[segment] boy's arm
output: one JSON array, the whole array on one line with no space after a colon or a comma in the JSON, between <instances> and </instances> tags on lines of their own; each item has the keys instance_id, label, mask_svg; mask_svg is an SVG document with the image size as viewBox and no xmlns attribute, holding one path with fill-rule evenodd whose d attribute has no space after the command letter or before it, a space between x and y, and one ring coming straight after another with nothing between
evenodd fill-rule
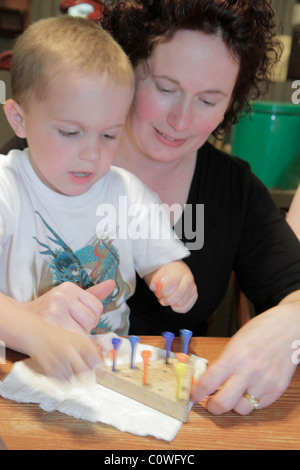
<instances>
[{"instance_id":1,"label":"boy's arm","mask_svg":"<svg viewBox=\"0 0 300 470\"><path fill-rule=\"evenodd\" d=\"M47 375L53 376L63 379L70 378L72 374L82 373L95 368L101 366L101 355L95 344L84 334L84 330L81 328L81 334L65 330L50 323L43 318L39 311L35 311L32 307L34 302L24 303L18 302L0 292L0 340L4 342L5 346L25 354L31 356ZM48 298L44 305L49 307L51 303ZM41 298L37 299L41 302Z\"/></svg>"},{"instance_id":2,"label":"boy's arm","mask_svg":"<svg viewBox=\"0 0 300 470\"><path fill-rule=\"evenodd\" d=\"M35 316L31 315L27 316L22 308L22 304L7 296L0 292L0 340L4 342L6 347L10 348L25 354L28 354L26 343L26 340L31 332L33 325L40 323L34 321Z\"/></svg>"},{"instance_id":3,"label":"boy's arm","mask_svg":"<svg viewBox=\"0 0 300 470\"><path fill-rule=\"evenodd\" d=\"M195 303L198 297L197 288L192 273L186 264L183 261L179 260L170 263L145 276L144 279L148 286L156 295L161 305L166 306L170 306L176 313L187 313Z\"/></svg>"}]
</instances>

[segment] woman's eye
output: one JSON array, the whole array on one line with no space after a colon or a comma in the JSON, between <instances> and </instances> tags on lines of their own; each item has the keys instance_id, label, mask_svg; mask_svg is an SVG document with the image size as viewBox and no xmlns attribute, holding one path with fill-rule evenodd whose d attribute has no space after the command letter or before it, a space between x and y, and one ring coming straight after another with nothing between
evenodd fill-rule
<instances>
[{"instance_id":1,"label":"woman's eye","mask_svg":"<svg viewBox=\"0 0 300 470\"><path fill-rule=\"evenodd\" d=\"M174 90L167 88L158 84L156 84L157 89L161 92L164 93L169 94L174 92Z\"/></svg>"},{"instance_id":2,"label":"woman's eye","mask_svg":"<svg viewBox=\"0 0 300 470\"><path fill-rule=\"evenodd\" d=\"M214 107L216 103L214 102L209 101L204 99L200 99L201 102L205 105L210 107Z\"/></svg>"},{"instance_id":3,"label":"woman's eye","mask_svg":"<svg viewBox=\"0 0 300 470\"><path fill-rule=\"evenodd\" d=\"M204 105L212 107L216 105L217 103L218 102L213 99L213 100L209 98L207 98L204 96L198 96L199 103L200 102L204 104Z\"/></svg>"}]
</instances>

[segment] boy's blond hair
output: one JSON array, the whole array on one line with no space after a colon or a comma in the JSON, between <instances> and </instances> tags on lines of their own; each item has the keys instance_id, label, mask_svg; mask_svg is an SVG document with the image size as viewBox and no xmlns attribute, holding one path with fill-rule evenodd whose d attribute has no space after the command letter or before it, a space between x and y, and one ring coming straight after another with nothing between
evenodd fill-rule
<instances>
[{"instance_id":1,"label":"boy's blond hair","mask_svg":"<svg viewBox=\"0 0 300 470\"><path fill-rule=\"evenodd\" d=\"M27 104L31 96L41 100L46 97L49 81L56 75L71 71L78 72L83 75L99 74L114 84L134 88L134 74L129 60L123 50L105 30L91 21L80 18L75 18L66 15L47 19L40 20L28 27L22 35L17 40L14 48L11 75L12 89L13 98L23 106Z\"/></svg>"}]
</instances>

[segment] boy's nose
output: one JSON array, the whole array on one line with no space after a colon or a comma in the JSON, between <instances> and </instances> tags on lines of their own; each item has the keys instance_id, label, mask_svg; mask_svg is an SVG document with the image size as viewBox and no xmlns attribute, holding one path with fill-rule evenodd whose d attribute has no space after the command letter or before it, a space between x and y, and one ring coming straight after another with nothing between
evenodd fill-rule
<instances>
[{"instance_id":1,"label":"boy's nose","mask_svg":"<svg viewBox=\"0 0 300 470\"><path fill-rule=\"evenodd\" d=\"M87 160L94 161L98 160L100 158L101 152L100 146L98 142L90 142L82 148L79 153L79 158L83 160Z\"/></svg>"}]
</instances>

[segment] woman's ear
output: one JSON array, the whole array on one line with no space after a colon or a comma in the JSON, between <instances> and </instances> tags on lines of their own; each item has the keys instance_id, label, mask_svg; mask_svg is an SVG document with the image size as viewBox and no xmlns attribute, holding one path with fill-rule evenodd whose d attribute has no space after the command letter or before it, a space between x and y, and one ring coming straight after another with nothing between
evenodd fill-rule
<instances>
[{"instance_id":1,"label":"woman's ear","mask_svg":"<svg viewBox=\"0 0 300 470\"><path fill-rule=\"evenodd\" d=\"M21 138L25 138L26 136L25 128L24 123L24 113L23 109L15 100L11 99L8 99L3 106L4 112L9 123L12 128L17 136Z\"/></svg>"}]
</instances>

